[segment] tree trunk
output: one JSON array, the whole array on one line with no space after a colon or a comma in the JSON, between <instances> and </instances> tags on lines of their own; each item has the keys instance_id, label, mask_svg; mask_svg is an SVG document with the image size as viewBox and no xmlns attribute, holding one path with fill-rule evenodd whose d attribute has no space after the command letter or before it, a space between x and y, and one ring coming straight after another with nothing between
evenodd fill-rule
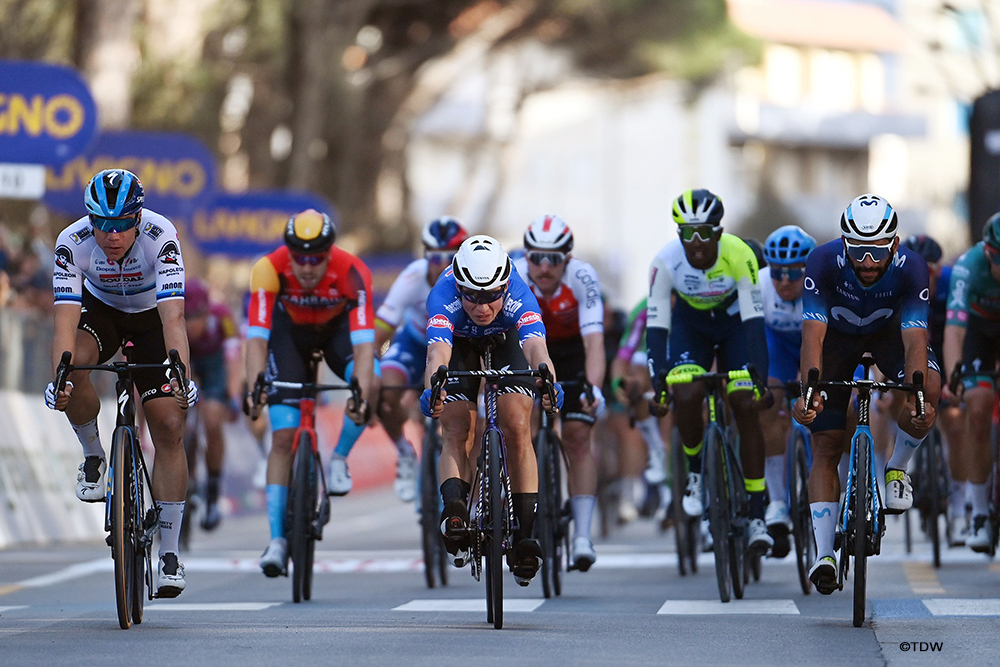
<instances>
[{"instance_id":1,"label":"tree trunk","mask_svg":"<svg viewBox=\"0 0 1000 667\"><path fill-rule=\"evenodd\" d=\"M99 111L100 124L104 128L125 128L130 124L132 104L132 77L138 63L140 54L133 34L141 8L139 0L76 0L76 30L74 50L74 61L88 82Z\"/></svg>"}]
</instances>

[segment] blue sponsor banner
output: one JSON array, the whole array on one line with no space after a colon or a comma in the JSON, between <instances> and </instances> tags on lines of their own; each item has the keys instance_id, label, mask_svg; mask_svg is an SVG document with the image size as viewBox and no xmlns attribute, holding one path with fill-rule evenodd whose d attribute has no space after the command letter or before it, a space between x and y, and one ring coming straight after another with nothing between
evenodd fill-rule
<instances>
[{"instance_id":1,"label":"blue sponsor banner","mask_svg":"<svg viewBox=\"0 0 1000 667\"><path fill-rule=\"evenodd\" d=\"M68 67L43 63L0 60L0 162L50 165L59 164L84 152L92 141L97 131L97 109L86 83L75 70Z\"/></svg>"},{"instance_id":2,"label":"blue sponsor banner","mask_svg":"<svg viewBox=\"0 0 1000 667\"><path fill-rule=\"evenodd\" d=\"M236 258L253 258L269 253L282 244L285 225L291 215L311 208L330 215L336 225L337 219L334 209L326 200L315 194L280 190L268 190L234 194L219 194L208 207L196 211L186 224L188 236L203 253L229 256Z\"/></svg>"},{"instance_id":3,"label":"blue sponsor banner","mask_svg":"<svg viewBox=\"0 0 1000 667\"><path fill-rule=\"evenodd\" d=\"M169 218L190 218L194 211L210 204L215 192L215 159L209 150L196 138L181 133L113 131L101 133L93 145L86 153L59 166L47 169L46 192L43 200L46 205L67 215L80 216L84 214L84 191L92 176L103 169L114 168L126 169L136 174L144 186L146 207Z\"/></svg>"}]
</instances>

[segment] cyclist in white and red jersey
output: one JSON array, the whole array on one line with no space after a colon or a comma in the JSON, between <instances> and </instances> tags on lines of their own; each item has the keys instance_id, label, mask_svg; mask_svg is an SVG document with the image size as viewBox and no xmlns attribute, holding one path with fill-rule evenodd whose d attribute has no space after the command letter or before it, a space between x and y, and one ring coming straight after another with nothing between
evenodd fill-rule
<instances>
[{"instance_id":1,"label":"cyclist in white and red jersey","mask_svg":"<svg viewBox=\"0 0 1000 667\"><path fill-rule=\"evenodd\" d=\"M460 245L469 235L455 218L444 216L429 222L422 234L425 256L410 263L395 280L382 304L376 312L376 350L382 350L391 338L391 344L381 358L383 388L379 408L379 417L387 433L396 445L399 455L395 488L400 499L409 502L415 498L417 461L414 448L403 433L403 427L408 417L408 410L404 403L404 395L414 393L388 387L422 384L426 358L426 329L428 317L426 302L431 289L444 270L448 268Z\"/></svg>"},{"instance_id":2,"label":"cyclist in white and red jersey","mask_svg":"<svg viewBox=\"0 0 1000 667\"><path fill-rule=\"evenodd\" d=\"M549 351L566 391L565 405L561 414L563 450L567 461L569 489L574 528L571 559L576 568L586 572L597 558L590 535L597 486L597 469L591 449L591 431L597 415L604 407L604 398L601 392L606 368L603 328L604 311L598 276L591 265L571 256L574 241L572 232L561 216L545 215L533 221L524 234L525 254L513 263L539 302ZM584 390L587 382L592 386L590 396Z\"/></svg>"},{"instance_id":3,"label":"cyclist in white and red jersey","mask_svg":"<svg viewBox=\"0 0 1000 667\"><path fill-rule=\"evenodd\" d=\"M180 245L174 226L161 215L144 208L144 190L137 176L123 169L107 169L93 176L84 194L88 214L62 231L55 245L53 282L55 311L52 363L55 372L64 351L70 351L74 365L90 365L108 362L128 340L133 344L131 362L139 364L165 364L168 349L176 349L187 368L190 364L184 313L185 274ZM188 480L187 465L183 444L184 417L182 410L198 401L198 387L190 380L186 396L174 380L166 383L163 369L136 370L133 378L142 403L155 450L151 489L159 510L160 542L156 589L158 597L177 597L185 587L184 569L178 560L178 544ZM47 407L65 412L84 450L85 460L79 467L77 497L86 502L104 502L106 493L106 458L96 425L101 402L86 370L71 372L65 390L57 393L53 382L44 393Z\"/></svg>"}]
</instances>

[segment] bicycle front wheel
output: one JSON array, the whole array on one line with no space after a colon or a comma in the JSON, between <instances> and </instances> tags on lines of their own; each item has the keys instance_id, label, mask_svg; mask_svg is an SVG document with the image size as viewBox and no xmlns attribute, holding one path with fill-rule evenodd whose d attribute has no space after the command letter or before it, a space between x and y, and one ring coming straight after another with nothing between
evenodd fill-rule
<instances>
[{"instance_id":1,"label":"bicycle front wheel","mask_svg":"<svg viewBox=\"0 0 1000 667\"><path fill-rule=\"evenodd\" d=\"M300 434L294 459L292 478L289 494L289 508L290 514L288 542L290 558L293 562L292 585L293 601L297 603L310 597L310 584L311 564L309 556L310 544L313 540L311 528L315 506L315 466L311 439L307 431Z\"/></svg>"},{"instance_id":2,"label":"bicycle front wheel","mask_svg":"<svg viewBox=\"0 0 1000 667\"><path fill-rule=\"evenodd\" d=\"M692 520L687 517L682 506L682 500L685 492L686 468L685 455L675 428L671 444L672 477L671 484L672 496L670 510L674 528L679 574L686 577L688 569L689 554L693 551L689 548ZM691 564L691 571L695 572L695 565L692 559Z\"/></svg>"},{"instance_id":3,"label":"bicycle front wheel","mask_svg":"<svg viewBox=\"0 0 1000 667\"><path fill-rule=\"evenodd\" d=\"M436 459L437 441L433 426L427 425L421 455L421 471L420 484L422 544L425 580L428 588L434 588L436 584L435 574L439 567L439 559L443 557L441 545L442 538L440 528L440 498L437 480ZM445 585L446 581L442 572L441 584Z\"/></svg>"},{"instance_id":4,"label":"bicycle front wheel","mask_svg":"<svg viewBox=\"0 0 1000 667\"><path fill-rule=\"evenodd\" d=\"M869 516L869 496L871 477L869 454L870 442L867 435L861 433L856 444L856 476L853 503L853 514L854 588L853 623L854 627L861 627L864 623L866 611L866 565L870 532L873 526Z\"/></svg>"},{"instance_id":5,"label":"bicycle front wheel","mask_svg":"<svg viewBox=\"0 0 1000 667\"><path fill-rule=\"evenodd\" d=\"M487 566L492 605L493 626L497 629L503 628L503 560L505 529L504 518L508 515L501 466L499 433L495 430L489 430L486 436L486 446L488 450L488 460L489 504L487 515L489 530L489 547L487 551Z\"/></svg>"},{"instance_id":6,"label":"bicycle front wheel","mask_svg":"<svg viewBox=\"0 0 1000 667\"><path fill-rule=\"evenodd\" d=\"M136 565L137 561L134 524L136 512L132 490L134 482L133 465L132 433L127 427L119 426L114 432L112 444L112 491L110 512L111 522L112 552L114 563L117 613L120 627L127 630L132 624L132 611L135 598Z\"/></svg>"},{"instance_id":7,"label":"bicycle front wheel","mask_svg":"<svg viewBox=\"0 0 1000 667\"><path fill-rule=\"evenodd\" d=\"M926 481L924 485L927 495L925 523L927 533L932 545L934 568L941 568L941 550L939 524L938 519L942 506L941 486L938 482L938 465L941 448L939 432L935 426L931 431L923 447L927 448L925 457L926 462L924 471Z\"/></svg>"},{"instance_id":8,"label":"bicycle front wheel","mask_svg":"<svg viewBox=\"0 0 1000 667\"><path fill-rule=\"evenodd\" d=\"M706 431L703 453L704 470L709 507L709 518L712 537L718 588L721 602L730 602L733 584L730 557L730 539L731 531L730 498L725 468L724 444L719 429L710 428Z\"/></svg>"},{"instance_id":9,"label":"bicycle front wheel","mask_svg":"<svg viewBox=\"0 0 1000 667\"><path fill-rule=\"evenodd\" d=\"M795 548L796 562L800 585L804 594L809 595L812 590L812 584L808 576L809 569L816 559L816 550L808 492L808 484L809 466L805 438L801 432L793 428L787 452L787 471L789 495L789 509Z\"/></svg>"},{"instance_id":10,"label":"bicycle front wheel","mask_svg":"<svg viewBox=\"0 0 1000 667\"><path fill-rule=\"evenodd\" d=\"M552 446L548 429L542 427L537 436L536 456L538 463L538 478L539 482L537 512L535 526L535 532L539 539L543 557L542 566L542 584L544 598L550 598L555 595L554 570L556 566L555 559L556 533L554 501L552 494L550 475L551 460L548 452Z\"/></svg>"}]
</instances>

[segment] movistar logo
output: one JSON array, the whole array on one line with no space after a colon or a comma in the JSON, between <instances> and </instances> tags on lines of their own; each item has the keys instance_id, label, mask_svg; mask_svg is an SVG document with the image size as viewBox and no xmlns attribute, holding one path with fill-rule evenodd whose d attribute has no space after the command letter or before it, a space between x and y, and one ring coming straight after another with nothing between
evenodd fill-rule
<instances>
[{"instance_id":1,"label":"movistar logo","mask_svg":"<svg viewBox=\"0 0 1000 667\"><path fill-rule=\"evenodd\" d=\"M821 512L813 511L813 519L819 519L831 515L831 512L829 508L824 508Z\"/></svg>"},{"instance_id":2,"label":"movistar logo","mask_svg":"<svg viewBox=\"0 0 1000 667\"><path fill-rule=\"evenodd\" d=\"M864 327L882 318L888 318L892 316L894 311L890 308L882 308L875 311L866 317L862 318L847 308L840 306L836 306L831 309L831 314L834 320L841 319L853 325L860 327Z\"/></svg>"}]
</instances>

